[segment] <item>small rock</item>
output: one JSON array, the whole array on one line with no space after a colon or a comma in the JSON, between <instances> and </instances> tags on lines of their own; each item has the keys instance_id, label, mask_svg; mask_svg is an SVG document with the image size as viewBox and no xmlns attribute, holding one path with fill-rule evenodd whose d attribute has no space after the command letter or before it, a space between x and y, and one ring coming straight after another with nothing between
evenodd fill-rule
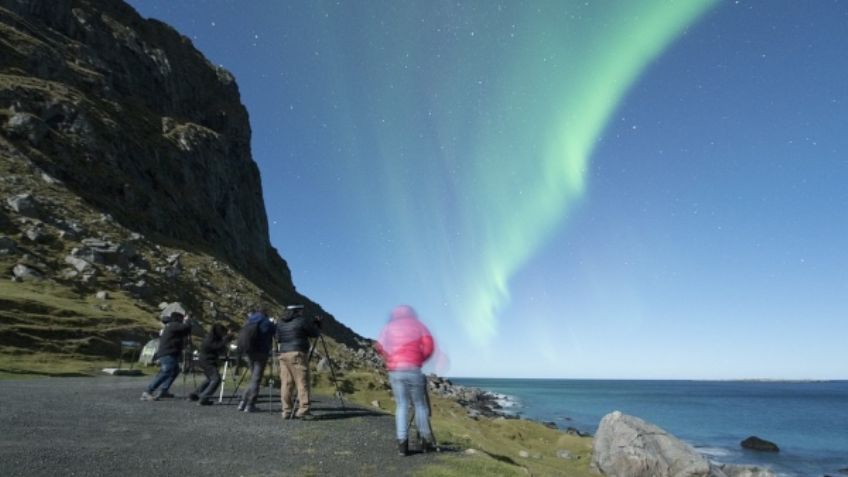
<instances>
[{"instance_id":1,"label":"small rock","mask_svg":"<svg viewBox=\"0 0 848 477\"><path fill-rule=\"evenodd\" d=\"M110 298L108 292L106 291L98 291L96 294L96 298L100 300L106 300Z\"/></svg>"},{"instance_id":2,"label":"small rock","mask_svg":"<svg viewBox=\"0 0 848 477\"><path fill-rule=\"evenodd\" d=\"M529 452L525 451L527 450L522 450L520 451L519 451L518 455L523 458L529 458L530 456Z\"/></svg>"},{"instance_id":3,"label":"small rock","mask_svg":"<svg viewBox=\"0 0 848 477\"><path fill-rule=\"evenodd\" d=\"M18 137L25 138L34 145L38 145L47 133L50 128L41 119L34 115L22 112L19 112L12 115L5 124L5 128L11 137Z\"/></svg>"},{"instance_id":4,"label":"small rock","mask_svg":"<svg viewBox=\"0 0 848 477\"><path fill-rule=\"evenodd\" d=\"M38 271L34 269L23 264L16 264L13 269L13 276L17 279L22 281L35 280L39 280L42 278L42 274Z\"/></svg>"},{"instance_id":5,"label":"small rock","mask_svg":"<svg viewBox=\"0 0 848 477\"><path fill-rule=\"evenodd\" d=\"M750 436L744 440L740 443L741 447L751 450L766 452L779 452L778 446L774 443L760 438L756 436Z\"/></svg>"},{"instance_id":6,"label":"small rock","mask_svg":"<svg viewBox=\"0 0 848 477\"><path fill-rule=\"evenodd\" d=\"M381 409L380 402L377 400L372 400L371 403L372 407L379 409Z\"/></svg>"},{"instance_id":7,"label":"small rock","mask_svg":"<svg viewBox=\"0 0 848 477\"><path fill-rule=\"evenodd\" d=\"M60 182L59 180L54 178L46 173L42 172L41 175L42 180L47 183L52 185L53 184L61 184L61 180Z\"/></svg>"},{"instance_id":8,"label":"small rock","mask_svg":"<svg viewBox=\"0 0 848 477\"><path fill-rule=\"evenodd\" d=\"M26 230L25 235L30 242L39 243L47 241L49 237L44 231L42 227L34 227Z\"/></svg>"},{"instance_id":9,"label":"small rock","mask_svg":"<svg viewBox=\"0 0 848 477\"><path fill-rule=\"evenodd\" d=\"M465 450L464 453L468 455L475 455L479 453L477 452L480 452L473 448L469 448Z\"/></svg>"},{"instance_id":10,"label":"small rock","mask_svg":"<svg viewBox=\"0 0 848 477\"><path fill-rule=\"evenodd\" d=\"M330 367L329 363L326 358L327 357L322 357L319 361L315 369L319 372L325 372L330 371Z\"/></svg>"},{"instance_id":11,"label":"small rock","mask_svg":"<svg viewBox=\"0 0 848 477\"><path fill-rule=\"evenodd\" d=\"M40 215L39 208L40 210L39 204L31 194L27 193L25 194L21 194L7 198L6 202L13 211L24 216L36 218Z\"/></svg>"},{"instance_id":12,"label":"small rock","mask_svg":"<svg viewBox=\"0 0 848 477\"><path fill-rule=\"evenodd\" d=\"M573 456L570 451L563 449L558 449L556 453L556 456L563 459L570 460L574 457Z\"/></svg>"},{"instance_id":13,"label":"small rock","mask_svg":"<svg viewBox=\"0 0 848 477\"><path fill-rule=\"evenodd\" d=\"M80 258L78 258L72 255L65 256L64 262L74 267L75 270L80 273L88 271L92 269L92 265L88 262Z\"/></svg>"},{"instance_id":14,"label":"small rock","mask_svg":"<svg viewBox=\"0 0 848 477\"><path fill-rule=\"evenodd\" d=\"M0 255L9 255L13 254L17 252L17 246L16 242L12 239L6 236L0 236Z\"/></svg>"}]
</instances>

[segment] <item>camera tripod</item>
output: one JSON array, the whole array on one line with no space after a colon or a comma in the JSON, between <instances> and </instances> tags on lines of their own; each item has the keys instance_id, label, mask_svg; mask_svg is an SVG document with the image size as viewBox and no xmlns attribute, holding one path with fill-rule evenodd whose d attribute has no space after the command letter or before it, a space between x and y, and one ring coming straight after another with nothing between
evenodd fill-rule
<instances>
[{"instance_id":1,"label":"camera tripod","mask_svg":"<svg viewBox=\"0 0 848 477\"><path fill-rule=\"evenodd\" d=\"M183 394L187 396L189 394L186 389L187 384L186 379L187 381L186 375L191 372L194 388L195 390L197 386L197 381L194 363L194 347L190 331L184 342L182 362L182 384Z\"/></svg>"},{"instance_id":2,"label":"camera tripod","mask_svg":"<svg viewBox=\"0 0 848 477\"><path fill-rule=\"evenodd\" d=\"M427 422L430 431L433 447L436 452L440 452L440 448L434 432L431 419L432 417L432 407L429 394L429 388L426 376L424 377L425 383L424 393L428 411ZM414 402L412 400L410 395L407 400L409 406L412 410L409 421L407 425L407 437L416 417ZM421 431L416 424L416 432L418 436L418 441L421 442Z\"/></svg>"},{"instance_id":3,"label":"camera tripod","mask_svg":"<svg viewBox=\"0 0 848 477\"><path fill-rule=\"evenodd\" d=\"M331 378L334 384L336 390L336 394L339 399L343 411L346 411L343 395L337 379L335 369L326 344L323 334L319 332L318 336L313 341L308 352L305 367L306 365L307 374L306 378L308 387L311 383L311 377L309 365L320 340L320 342L324 351L324 355L328 362L331 373ZM292 408L288 417L284 416L287 419L293 419L300 402L299 392L293 401Z\"/></svg>"}]
</instances>

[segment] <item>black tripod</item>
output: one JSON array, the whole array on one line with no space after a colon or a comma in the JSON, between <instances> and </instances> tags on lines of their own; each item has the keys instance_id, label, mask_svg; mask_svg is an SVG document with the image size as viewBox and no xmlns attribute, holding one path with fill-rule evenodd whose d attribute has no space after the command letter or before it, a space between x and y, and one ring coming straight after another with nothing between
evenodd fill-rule
<instances>
[{"instance_id":1,"label":"black tripod","mask_svg":"<svg viewBox=\"0 0 848 477\"><path fill-rule=\"evenodd\" d=\"M318 337L312 342L306 361L307 378L307 387L311 382L310 370L309 365L314 354L315 349L320 341L331 372L331 378L334 384L336 390L336 394L339 399L343 411L346 411L342 392L339 386L336 376L335 369L329 354L328 348L323 336L319 331ZM297 408L298 408L300 396L298 395L294 400L290 414L287 419L293 419Z\"/></svg>"},{"instance_id":2,"label":"black tripod","mask_svg":"<svg viewBox=\"0 0 848 477\"><path fill-rule=\"evenodd\" d=\"M195 390L197 388L196 375L194 365L194 350L191 332L184 338L182 373L182 384L183 394L187 396L189 393L186 392L186 374L191 373ZM193 325L193 322L189 322Z\"/></svg>"},{"instance_id":3,"label":"black tripod","mask_svg":"<svg viewBox=\"0 0 848 477\"><path fill-rule=\"evenodd\" d=\"M428 386L426 377L424 377L425 383L424 393L428 411L427 423L430 430L432 440L432 444L436 452L439 452L440 450L431 421L432 415L432 407L430 399ZM414 401L413 403L410 395L408 395L407 400L412 409L409 422L407 426L407 436L409 435L409 431L416 417ZM421 441L421 431L416 424L416 432L418 436L419 444Z\"/></svg>"}]
</instances>

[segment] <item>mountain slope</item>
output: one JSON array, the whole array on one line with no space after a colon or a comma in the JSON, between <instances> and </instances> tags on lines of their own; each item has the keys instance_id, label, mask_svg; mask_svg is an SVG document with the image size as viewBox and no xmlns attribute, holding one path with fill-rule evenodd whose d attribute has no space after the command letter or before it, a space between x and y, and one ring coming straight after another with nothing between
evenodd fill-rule
<instances>
[{"instance_id":1,"label":"mountain slope","mask_svg":"<svg viewBox=\"0 0 848 477\"><path fill-rule=\"evenodd\" d=\"M160 21L143 19L129 6L117 0L0 0L0 268L15 281L0 286L0 353L11 356L42 352L81 357L116 357L118 339L143 338L159 329L155 317L159 302L183 300L204 323L220 318L239 322L250 303L263 302L275 310L288 303L305 303L310 314L324 311L296 291L287 265L270 243L258 167L251 157L249 121L232 74L209 63L188 39ZM330 316L324 330L337 341L355 349L367 342ZM109 299L96 298L97 292L108 292Z\"/></svg>"}]
</instances>

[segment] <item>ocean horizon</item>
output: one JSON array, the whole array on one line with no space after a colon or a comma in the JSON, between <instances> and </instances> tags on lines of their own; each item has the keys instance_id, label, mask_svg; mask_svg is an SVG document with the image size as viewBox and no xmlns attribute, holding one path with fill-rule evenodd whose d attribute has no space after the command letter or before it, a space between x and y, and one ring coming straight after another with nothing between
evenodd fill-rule
<instances>
[{"instance_id":1,"label":"ocean horizon","mask_svg":"<svg viewBox=\"0 0 848 477\"><path fill-rule=\"evenodd\" d=\"M555 423L561 430L571 427L594 435L601 418L608 413L617 410L651 422L681 439L712 460L724 463L759 465L771 468L777 475L791 477L835 475L848 466L848 380L757 379L702 380L688 379L659 380L620 379L459 378L451 377L451 381L459 385L476 387L498 394L504 410L523 418ZM761 453L742 449L739 442L752 435L774 442L780 447L780 453Z\"/></svg>"}]
</instances>

